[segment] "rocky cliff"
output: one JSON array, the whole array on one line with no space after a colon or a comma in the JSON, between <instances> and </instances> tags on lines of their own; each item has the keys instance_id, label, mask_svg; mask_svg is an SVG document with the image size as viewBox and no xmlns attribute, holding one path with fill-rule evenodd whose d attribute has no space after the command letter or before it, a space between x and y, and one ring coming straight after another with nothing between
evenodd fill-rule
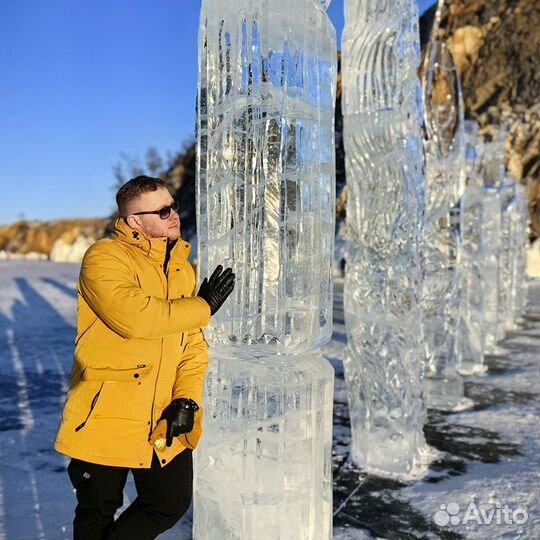
<instances>
[{"instance_id":1,"label":"rocky cliff","mask_svg":"<svg viewBox=\"0 0 540 540\"><path fill-rule=\"evenodd\" d=\"M58 253L67 251L60 246L69 246L80 243L81 238L94 240L103 237L108 219L73 219L46 222L32 221L20 221L10 225L0 226L0 252L4 252L8 256L12 254L28 255L33 254L43 254L49 257L56 243Z\"/></svg>"},{"instance_id":2,"label":"rocky cliff","mask_svg":"<svg viewBox=\"0 0 540 540\"><path fill-rule=\"evenodd\" d=\"M512 176L528 187L533 238L540 236L540 2L536 0L446 0L442 15L440 34L447 42L454 56L462 82L466 117L477 120L485 136L493 134L496 127L502 125L508 131L505 143L507 169ZM435 13L435 5L421 17L421 34L424 42L428 41Z\"/></svg>"}]
</instances>

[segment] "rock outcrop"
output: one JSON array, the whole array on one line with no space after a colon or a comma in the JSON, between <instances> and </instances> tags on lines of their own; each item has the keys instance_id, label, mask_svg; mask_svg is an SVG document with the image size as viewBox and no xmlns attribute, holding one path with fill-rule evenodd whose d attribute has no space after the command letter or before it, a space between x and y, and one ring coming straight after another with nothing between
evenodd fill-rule
<instances>
[{"instance_id":1,"label":"rock outcrop","mask_svg":"<svg viewBox=\"0 0 540 540\"><path fill-rule=\"evenodd\" d=\"M80 262L88 248L96 241L96 238L85 236L81 234L71 244L62 238L55 241L50 254L50 260L57 262Z\"/></svg>"},{"instance_id":2,"label":"rock outcrop","mask_svg":"<svg viewBox=\"0 0 540 540\"><path fill-rule=\"evenodd\" d=\"M6 254L6 259L11 253L26 256L33 254L42 254L53 259L53 247L56 247L55 260L59 260L75 262L81 260L84 246L88 247L93 240L103 238L108 219L74 219L45 222L33 221L20 221L10 225L0 226L0 250Z\"/></svg>"},{"instance_id":3,"label":"rock outcrop","mask_svg":"<svg viewBox=\"0 0 540 540\"><path fill-rule=\"evenodd\" d=\"M453 54L462 82L466 117L478 121L483 135L488 139L493 136L497 127L502 125L507 131L505 143L507 169L512 176L528 187L532 228L531 235L533 239L540 236L540 4L537 0L446 0L441 19L440 35L447 43ZM421 33L423 41L427 42L433 22L436 6L432 6L421 18Z\"/></svg>"}]
</instances>

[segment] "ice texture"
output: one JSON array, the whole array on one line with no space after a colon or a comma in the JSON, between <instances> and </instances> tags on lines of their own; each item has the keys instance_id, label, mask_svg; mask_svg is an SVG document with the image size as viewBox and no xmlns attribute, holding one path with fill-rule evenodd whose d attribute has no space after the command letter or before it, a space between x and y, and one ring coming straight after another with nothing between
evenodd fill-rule
<instances>
[{"instance_id":1,"label":"ice texture","mask_svg":"<svg viewBox=\"0 0 540 540\"><path fill-rule=\"evenodd\" d=\"M484 353L490 353L496 351L496 345L498 341L499 315L499 263L501 235L501 204L499 190L493 186L484 186L484 200L482 233L483 237L482 241L483 251L482 260L484 291Z\"/></svg>"},{"instance_id":2,"label":"ice texture","mask_svg":"<svg viewBox=\"0 0 540 540\"><path fill-rule=\"evenodd\" d=\"M499 259L500 265L499 311L499 323L505 331L512 330L515 326L515 314L512 308L514 289L514 274L513 267L515 258L517 255L514 231L515 223L515 215L517 211L516 186L516 181L509 177L506 177L500 187L501 209L501 247Z\"/></svg>"},{"instance_id":3,"label":"ice texture","mask_svg":"<svg viewBox=\"0 0 540 540\"><path fill-rule=\"evenodd\" d=\"M484 336L483 315L484 287L482 267L482 234L484 191L481 178L479 174L479 167L482 156L482 142L478 133L478 123L470 121L465 121L465 161L466 187L461 200L461 246L460 255L461 305L458 332L458 345L460 349L460 362L458 368L459 373L466 375L485 373L486 369L484 362Z\"/></svg>"},{"instance_id":4,"label":"ice texture","mask_svg":"<svg viewBox=\"0 0 540 540\"><path fill-rule=\"evenodd\" d=\"M501 270L501 284L502 294L500 294L501 304L499 310L506 331L515 330L525 309L523 293L527 286L526 269L526 257L528 241L528 222L529 216L527 195L525 186L521 185L511 178L507 177L501 185L501 203L502 207L501 228L501 254L500 258Z\"/></svg>"},{"instance_id":5,"label":"ice texture","mask_svg":"<svg viewBox=\"0 0 540 540\"><path fill-rule=\"evenodd\" d=\"M210 367L205 382L203 436L196 452L193 540L330 540L332 526L332 487L331 468L333 368L315 349L327 342L332 334L332 293L331 268L334 247L335 195L334 117L337 56L335 31L326 13L327 0L239 0L233 4L219 0L202 0L199 40L199 79L197 109L197 206L200 276L208 276L218 264L233 267L236 277L234 292L215 316L205 334L210 346Z\"/></svg>"},{"instance_id":6,"label":"ice texture","mask_svg":"<svg viewBox=\"0 0 540 540\"><path fill-rule=\"evenodd\" d=\"M502 284L501 276L502 270L501 261L502 239L502 211L501 186L505 177L504 160L504 135L501 131L493 140L484 143L481 167L481 173L485 189L484 212L483 232L484 236L484 283L486 290L484 308L485 341L484 352L493 353L497 351L497 342L504 338L505 333L503 318L501 314L502 300L501 288Z\"/></svg>"},{"instance_id":7,"label":"ice texture","mask_svg":"<svg viewBox=\"0 0 540 540\"><path fill-rule=\"evenodd\" d=\"M336 34L324 8L329 3L316 0L238 0L233 4L219 0L203 0L201 12L197 133L199 180L197 190L198 231L201 277L210 274L216 265L233 266L236 274L236 287L230 299L213 319L206 336L211 342L225 345L250 344L255 354L301 351L320 346L330 339L332 324L332 304L331 265L334 243L335 171L334 133L333 129L337 67Z\"/></svg>"},{"instance_id":8,"label":"ice texture","mask_svg":"<svg viewBox=\"0 0 540 540\"><path fill-rule=\"evenodd\" d=\"M526 311L527 303L528 280L527 273L527 255L529 244L529 202L527 192L527 188L523 185L518 183L516 186L516 198L517 202L514 217L515 225L513 234L517 253L514 259L513 270L513 279L512 310L514 314L514 321L519 322Z\"/></svg>"},{"instance_id":9,"label":"ice texture","mask_svg":"<svg viewBox=\"0 0 540 540\"><path fill-rule=\"evenodd\" d=\"M416 72L420 60L417 5L411 0L346 0L342 52L342 75L345 155L348 189L347 223L349 246L344 296L348 343L344 359L352 433L352 458L362 467L382 474L407 475L413 468L418 451L424 444L422 427L425 411L421 397L423 361L417 322L421 319L418 303L421 274L419 243L425 206L425 179L423 169L420 100L420 88Z\"/></svg>"},{"instance_id":10,"label":"ice texture","mask_svg":"<svg viewBox=\"0 0 540 540\"><path fill-rule=\"evenodd\" d=\"M205 385L205 413L203 425L204 435L196 454L196 472L194 507L194 539L200 540L329 540L331 536L332 494L331 457L333 394L333 369L327 360L316 353L274 357L260 357L256 361L233 354L229 356L211 350L212 359Z\"/></svg>"},{"instance_id":11,"label":"ice texture","mask_svg":"<svg viewBox=\"0 0 540 540\"><path fill-rule=\"evenodd\" d=\"M427 46L422 76L425 125L425 145L427 176L427 223L436 223L438 219L447 217L449 210L457 204L465 188L465 139L462 92L460 81L452 54L445 43L436 39Z\"/></svg>"},{"instance_id":12,"label":"ice texture","mask_svg":"<svg viewBox=\"0 0 540 540\"><path fill-rule=\"evenodd\" d=\"M463 407L463 381L458 372L461 351L457 340L461 297L459 267L460 232L461 223L452 223L450 212L457 207L465 186L465 149L462 93L459 78L453 58L447 46L436 38L427 47L422 78L426 135L425 142L427 182L427 205L426 230L423 239L423 248L425 275L423 286L422 306L424 310L423 329L425 347L426 365L424 387L427 406L443 410L452 410ZM454 217L462 218L458 211Z\"/></svg>"},{"instance_id":13,"label":"ice texture","mask_svg":"<svg viewBox=\"0 0 540 540\"><path fill-rule=\"evenodd\" d=\"M460 341L463 357L460 372L466 374L482 372L482 367L472 359L481 357L477 345L478 328L483 327L483 350L488 353L500 352L495 345L504 337L506 331L515 329L525 307L523 303L523 289L527 287L525 262L528 239L528 213L526 188L505 175L504 160L504 129L500 129L490 141L482 143L478 136L478 128L469 123L471 130L467 156L475 156L475 165L471 167L469 158L466 165L468 183L462 200L463 220L462 245L462 264L464 301L460 329Z\"/></svg>"}]
</instances>

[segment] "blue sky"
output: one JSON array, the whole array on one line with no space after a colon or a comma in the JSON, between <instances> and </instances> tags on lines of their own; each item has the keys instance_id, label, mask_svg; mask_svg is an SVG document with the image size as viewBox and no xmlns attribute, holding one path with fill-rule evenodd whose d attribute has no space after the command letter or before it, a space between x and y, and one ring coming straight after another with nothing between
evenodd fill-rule
<instances>
[{"instance_id":1,"label":"blue sky","mask_svg":"<svg viewBox=\"0 0 540 540\"><path fill-rule=\"evenodd\" d=\"M142 160L147 149L153 145L163 154L179 150L183 142L193 138L197 64L197 34L200 0L46 0L0 0L0 7L0 123L0 224L12 222L20 218L49 220L58 218L107 216L113 209L114 179L112 169L124 153ZM340 36L343 25L343 0L333 0L329 12ZM431 0L418 0L421 11L433 4Z\"/></svg>"}]
</instances>

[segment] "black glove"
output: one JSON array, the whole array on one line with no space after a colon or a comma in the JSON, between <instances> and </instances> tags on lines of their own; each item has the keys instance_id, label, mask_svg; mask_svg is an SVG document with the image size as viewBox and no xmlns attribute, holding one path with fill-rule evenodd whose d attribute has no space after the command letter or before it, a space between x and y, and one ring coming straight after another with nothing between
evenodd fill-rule
<instances>
[{"instance_id":1,"label":"black glove","mask_svg":"<svg viewBox=\"0 0 540 540\"><path fill-rule=\"evenodd\" d=\"M205 300L210 306L211 315L214 315L219 309L234 289L234 283L235 275L230 267L223 271L222 265L218 265L209 279L205 278L201 285L197 295Z\"/></svg>"},{"instance_id":2,"label":"black glove","mask_svg":"<svg viewBox=\"0 0 540 540\"><path fill-rule=\"evenodd\" d=\"M160 420L164 419L167 421L166 442L167 447L171 447L173 438L185 433L191 432L194 425L194 413L200 408L194 400L186 398L180 398L172 401L164 410L161 416Z\"/></svg>"}]
</instances>

